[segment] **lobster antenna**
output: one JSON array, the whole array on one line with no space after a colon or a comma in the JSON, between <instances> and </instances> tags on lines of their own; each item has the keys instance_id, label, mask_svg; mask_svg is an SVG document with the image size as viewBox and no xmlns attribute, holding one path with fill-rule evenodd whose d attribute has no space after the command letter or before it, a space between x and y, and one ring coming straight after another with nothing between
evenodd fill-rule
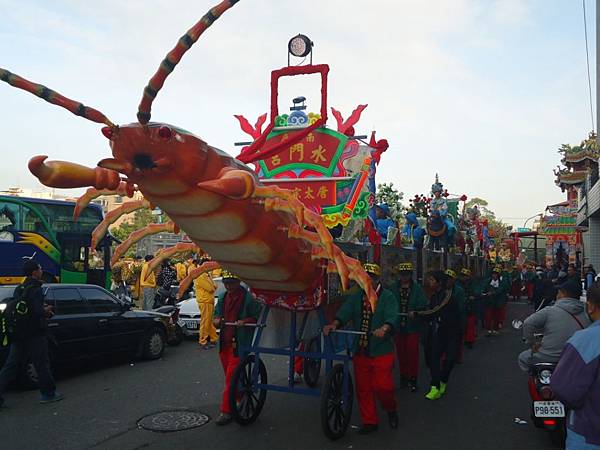
<instances>
[{"instance_id":1,"label":"lobster antenna","mask_svg":"<svg viewBox=\"0 0 600 450\"><path fill-rule=\"evenodd\" d=\"M160 65L158 70L150 80L144 91L142 99L138 108L137 119L143 125L148 123L151 117L151 109L153 101L163 85L168 75L172 72L183 56L199 38L203 32L207 29L226 11L236 4L240 0L224 0L208 11L185 35L180 38L177 44L167 55Z\"/></svg>"},{"instance_id":2,"label":"lobster antenna","mask_svg":"<svg viewBox=\"0 0 600 450\"><path fill-rule=\"evenodd\" d=\"M88 107L79 102L70 99L40 84L36 84L8 71L4 69L0 68L0 80L4 81L14 87L24 90L37 96L50 103L66 109L72 113L94 122L106 124L111 127L115 126L104 114L94 108Z\"/></svg>"}]
</instances>

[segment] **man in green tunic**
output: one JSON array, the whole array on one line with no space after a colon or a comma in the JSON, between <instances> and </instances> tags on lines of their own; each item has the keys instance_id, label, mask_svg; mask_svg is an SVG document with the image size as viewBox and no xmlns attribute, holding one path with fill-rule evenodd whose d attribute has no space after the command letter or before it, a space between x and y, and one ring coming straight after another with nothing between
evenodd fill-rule
<instances>
[{"instance_id":1,"label":"man in green tunic","mask_svg":"<svg viewBox=\"0 0 600 450\"><path fill-rule=\"evenodd\" d=\"M401 263L396 268L399 280L392 285L391 289L397 299L399 308L399 319L397 332L394 337L401 378L400 387L408 386L412 392L416 392L419 363L419 342L423 327L423 323L414 318L409 318L409 312L427 309L428 300L421 286L413 280L413 263Z\"/></svg>"},{"instance_id":2,"label":"man in green tunic","mask_svg":"<svg viewBox=\"0 0 600 450\"><path fill-rule=\"evenodd\" d=\"M376 264L364 264L365 270L370 276L378 296L378 300L373 311L365 292L361 291L355 294L348 296L332 323L322 328L325 336L352 321L352 330L365 333L356 339L353 351L353 361L356 383L356 391L360 413L363 425L359 430L360 435L370 433L378 429L378 419L376 405L376 397L388 415L389 424L391 428L397 428L398 424L397 406L394 391L394 383L392 373L394 364L393 333L397 326L398 314L398 302L392 292L383 288L380 282L381 268Z\"/></svg>"}]
</instances>

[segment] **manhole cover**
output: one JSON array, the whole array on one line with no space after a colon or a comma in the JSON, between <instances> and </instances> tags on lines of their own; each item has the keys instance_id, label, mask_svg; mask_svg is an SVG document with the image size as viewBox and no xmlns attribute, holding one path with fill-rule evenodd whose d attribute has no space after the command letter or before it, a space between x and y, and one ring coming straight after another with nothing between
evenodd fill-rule
<instances>
[{"instance_id":1,"label":"manhole cover","mask_svg":"<svg viewBox=\"0 0 600 450\"><path fill-rule=\"evenodd\" d=\"M138 426L144 429L153 431L166 432L179 431L199 427L208 423L210 419L208 415L198 412L182 410L177 410L173 411L166 411L153 414L144 417L138 421Z\"/></svg>"}]
</instances>

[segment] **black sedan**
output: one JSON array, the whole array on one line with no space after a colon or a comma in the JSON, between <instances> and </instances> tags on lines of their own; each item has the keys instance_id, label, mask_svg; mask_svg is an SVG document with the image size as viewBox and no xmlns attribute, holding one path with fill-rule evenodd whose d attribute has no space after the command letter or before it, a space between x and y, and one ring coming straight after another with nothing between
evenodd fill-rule
<instances>
[{"instance_id":1,"label":"black sedan","mask_svg":"<svg viewBox=\"0 0 600 450\"><path fill-rule=\"evenodd\" d=\"M132 310L130 305L121 301L104 289L94 285L56 284L44 284L42 288L46 303L52 306L55 314L48 322L48 334L50 357L53 366L79 359L94 357L100 355L127 352L143 359L157 359L162 355L169 331L169 316L155 312ZM20 380L25 387L34 387L38 378L32 364L28 364L22 369ZM10 301L16 286L0 286L0 304ZM8 347L0 347L0 366L4 363L8 353Z\"/></svg>"}]
</instances>

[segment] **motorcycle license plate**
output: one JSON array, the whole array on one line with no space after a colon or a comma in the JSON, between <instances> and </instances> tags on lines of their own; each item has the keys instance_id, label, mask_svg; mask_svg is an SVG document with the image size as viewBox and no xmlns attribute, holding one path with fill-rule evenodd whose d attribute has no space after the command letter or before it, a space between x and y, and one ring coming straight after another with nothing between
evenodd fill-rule
<instances>
[{"instance_id":1,"label":"motorcycle license plate","mask_svg":"<svg viewBox=\"0 0 600 450\"><path fill-rule=\"evenodd\" d=\"M565 417L565 413L564 406L560 401L534 401L534 413L535 417Z\"/></svg>"},{"instance_id":2,"label":"motorcycle license plate","mask_svg":"<svg viewBox=\"0 0 600 450\"><path fill-rule=\"evenodd\" d=\"M192 330L198 329L198 322L190 321L188 322L186 322L186 327L189 329L194 329Z\"/></svg>"}]
</instances>

